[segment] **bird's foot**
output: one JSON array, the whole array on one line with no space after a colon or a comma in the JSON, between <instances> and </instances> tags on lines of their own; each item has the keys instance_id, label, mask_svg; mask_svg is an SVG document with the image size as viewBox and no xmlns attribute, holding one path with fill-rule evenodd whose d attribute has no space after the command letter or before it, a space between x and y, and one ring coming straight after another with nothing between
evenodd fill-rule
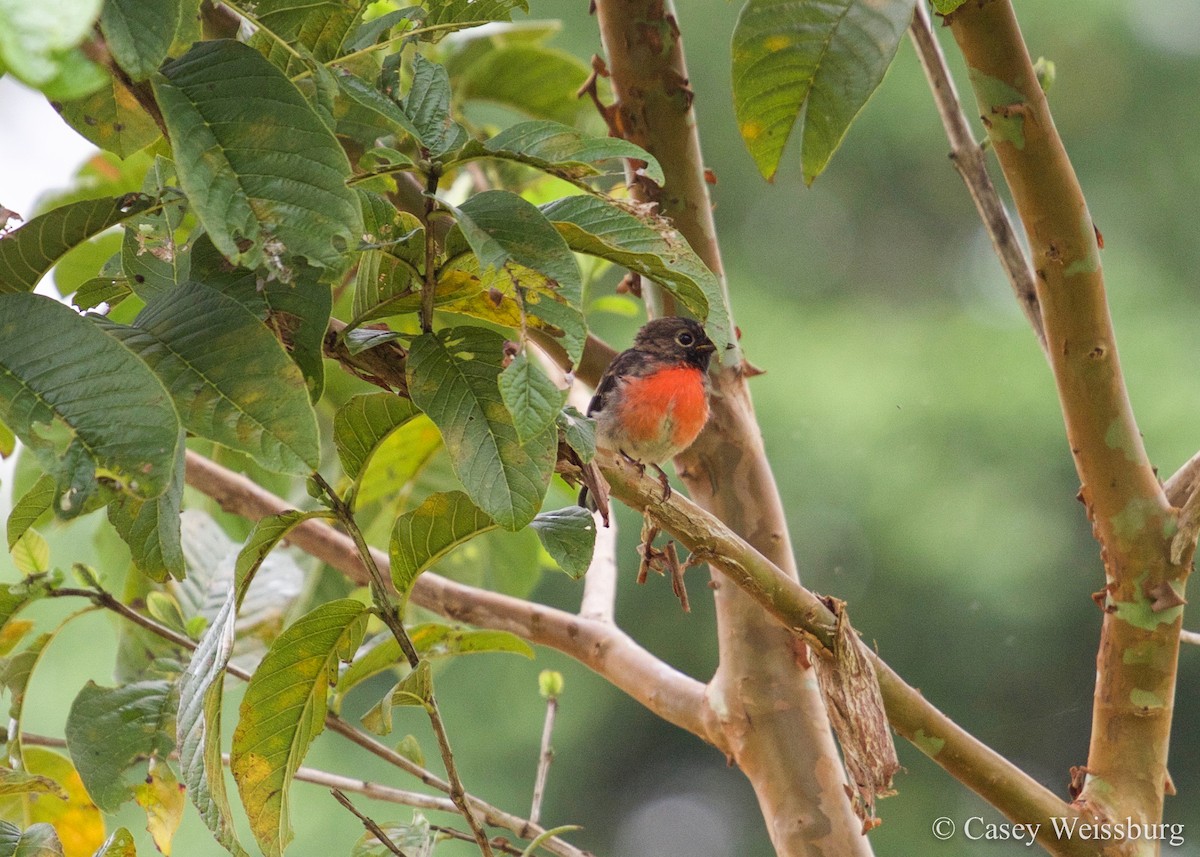
<instances>
[{"instance_id":1,"label":"bird's foot","mask_svg":"<svg viewBox=\"0 0 1200 857\"><path fill-rule=\"evenodd\" d=\"M659 481L663 490L661 501L666 502L672 497L672 491L667 474L662 469L659 465L655 464L653 466L658 475Z\"/></svg>"}]
</instances>

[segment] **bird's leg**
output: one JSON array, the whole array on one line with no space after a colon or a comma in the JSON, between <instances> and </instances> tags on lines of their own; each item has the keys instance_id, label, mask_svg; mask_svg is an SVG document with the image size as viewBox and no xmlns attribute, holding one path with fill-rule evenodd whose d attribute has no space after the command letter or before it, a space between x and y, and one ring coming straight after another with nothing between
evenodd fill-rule
<instances>
[{"instance_id":1,"label":"bird's leg","mask_svg":"<svg viewBox=\"0 0 1200 857\"><path fill-rule=\"evenodd\" d=\"M645 472L645 464L631 456L622 449L618 450L618 452L626 461L634 466L638 471L640 476L644 476Z\"/></svg>"},{"instance_id":2,"label":"bird's leg","mask_svg":"<svg viewBox=\"0 0 1200 857\"><path fill-rule=\"evenodd\" d=\"M652 465L659 475L659 481L663 489L662 502L668 501L672 495L672 491L667 474L662 469L658 464Z\"/></svg>"},{"instance_id":3,"label":"bird's leg","mask_svg":"<svg viewBox=\"0 0 1200 857\"><path fill-rule=\"evenodd\" d=\"M641 559L637 579L637 584L645 584L649 570L653 569L660 572L659 561L660 551L653 547L653 542L660 531L658 527L652 523L650 519L644 516L639 551Z\"/></svg>"}]
</instances>

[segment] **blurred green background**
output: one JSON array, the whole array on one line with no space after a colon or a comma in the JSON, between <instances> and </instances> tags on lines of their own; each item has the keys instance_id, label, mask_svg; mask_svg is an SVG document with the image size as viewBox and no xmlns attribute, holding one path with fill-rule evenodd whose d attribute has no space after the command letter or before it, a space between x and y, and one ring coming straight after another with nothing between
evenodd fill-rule
<instances>
[{"instance_id":1,"label":"blurred green background","mask_svg":"<svg viewBox=\"0 0 1200 857\"><path fill-rule=\"evenodd\" d=\"M865 109L827 173L806 189L793 151L773 186L762 182L737 137L730 100L729 41L739 7L721 0L678 0L707 164L716 172L716 217L747 357L767 372L751 382L765 440L784 499L802 579L809 588L848 600L854 624L902 676L967 729L1064 797L1070 766L1085 763L1100 616L1089 595L1103 585L1103 571L1081 506L1049 372L1015 303L947 154L947 145L911 45L905 41L886 81ZM1200 379L1197 375L1200 253L1194 209L1200 194L1200 1L1141 4L1128 0L1016 2L1031 53L1057 63L1051 106L1106 244L1102 257L1129 390L1151 456L1165 477L1200 447ZM571 840L610 857L766 857L772 853L749 785L716 751L660 722L589 672L552 652L540 652L535 663L499 655L462 659L440 673L438 688L468 788L515 813L527 812L542 726L537 671L552 666L566 675L543 821L585 825ZM905 743L896 795L878 805L884 824L870 835L878 854L1025 854L1022 844L935 840L929 829L935 818L999 817ZM716 665L712 610L702 571L689 574L693 613L682 614L663 579L634 587L636 519L621 517L622 584L617 618L648 649L702 681ZM1163 853L1200 856L1200 648L1182 651L1170 769L1179 795L1166 801L1166 821L1185 824L1188 844ZM27 723L54 734L83 679L110 682L113 625L101 615L71 625L54 647L82 653L34 683ZM296 784L296 857L343 853L361 829L322 789ZM586 58L601 48L585 4L533 0L531 17L564 19L554 44ZM308 764L411 788L394 772L326 737L313 749ZM220 853L190 810L175 844L180 856ZM577 607L580 586L550 574L533 597L570 609ZM605 317L600 328L615 344L627 343L637 322ZM397 729L433 742L416 714L401 714ZM940 32L961 88L972 104L952 38ZM362 803L379 820L408 817L404 808ZM131 810L120 820L139 832L144 822ZM470 854L453 843L437 853Z\"/></svg>"}]
</instances>

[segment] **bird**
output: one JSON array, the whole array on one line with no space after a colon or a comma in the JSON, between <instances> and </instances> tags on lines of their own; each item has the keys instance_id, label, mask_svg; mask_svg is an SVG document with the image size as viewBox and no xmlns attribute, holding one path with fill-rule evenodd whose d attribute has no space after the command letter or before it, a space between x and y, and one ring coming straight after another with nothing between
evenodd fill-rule
<instances>
[{"instance_id":1,"label":"bird","mask_svg":"<svg viewBox=\"0 0 1200 857\"><path fill-rule=\"evenodd\" d=\"M688 449L704 427L710 414L708 366L716 348L699 322L683 317L665 317L649 321L636 333L633 346L615 357L601 377L586 413L596 421L596 445L622 456L644 472L647 465L657 470L663 489L664 502L672 493L666 473L658 465ZM580 506L587 506L587 486L580 491Z\"/></svg>"}]
</instances>

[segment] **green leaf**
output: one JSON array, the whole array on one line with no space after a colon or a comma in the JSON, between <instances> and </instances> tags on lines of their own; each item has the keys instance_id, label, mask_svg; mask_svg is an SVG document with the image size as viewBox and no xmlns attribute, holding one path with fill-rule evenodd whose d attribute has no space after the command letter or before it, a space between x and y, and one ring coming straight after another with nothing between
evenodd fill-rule
<instances>
[{"instance_id":1,"label":"green leaf","mask_svg":"<svg viewBox=\"0 0 1200 857\"><path fill-rule=\"evenodd\" d=\"M571 306L579 307L582 301L582 282L578 265L567 243L538 207L509 191L495 190L474 194L457 209L460 228L478 258L481 271L492 269L500 272L508 263L515 263L543 273L558 284L558 291Z\"/></svg>"},{"instance_id":2,"label":"green leaf","mask_svg":"<svg viewBox=\"0 0 1200 857\"><path fill-rule=\"evenodd\" d=\"M671 293L699 319L709 318L709 307L720 307L722 303L720 284L714 275L678 232L664 218L588 195L579 195L563 198L541 206L542 213L551 221L573 251L608 260L657 283ZM720 349L732 341L731 331L726 329L721 313L712 313L707 333Z\"/></svg>"},{"instance_id":3,"label":"green leaf","mask_svg":"<svg viewBox=\"0 0 1200 857\"><path fill-rule=\"evenodd\" d=\"M175 746L175 724L177 693L174 683L163 680L151 680L113 688L103 688L89 681L75 698L67 718L65 733L72 759L89 794L101 811L112 812L134 796L131 786L125 779L125 773L139 761L153 755L165 760Z\"/></svg>"},{"instance_id":4,"label":"green leaf","mask_svg":"<svg viewBox=\"0 0 1200 857\"><path fill-rule=\"evenodd\" d=\"M432 854L437 842L441 841L442 834L431 831L429 822L420 812L413 810L411 823L384 822L379 825L387 839L405 854L428 856ZM350 853L350 857L393 857L396 853L371 832L367 831L357 840Z\"/></svg>"},{"instance_id":5,"label":"green leaf","mask_svg":"<svg viewBox=\"0 0 1200 857\"><path fill-rule=\"evenodd\" d=\"M5 797L28 794L51 794L65 801L68 797L64 789L52 779L43 776L31 774L24 771L5 768L0 768L0 796Z\"/></svg>"},{"instance_id":6,"label":"green leaf","mask_svg":"<svg viewBox=\"0 0 1200 857\"><path fill-rule=\"evenodd\" d=\"M390 36L392 29L403 24L405 30L410 29L414 22L421 20L425 14L425 10L419 6L412 6L393 11L367 22L360 23L348 37L344 46L346 52L355 52L376 44L386 35Z\"/></svg>"},{"instance_id":7,"label":"green leaf","mask_svg":"<svg viewBox=\"0 0 1200 857\"><path fill-rule=\"evenodd\" d=\"M566 442L580 457L584 463L588 463L594 458L596 450L595 429L595 422L572 406L568 406L557 415L556 422Z\"/></svg>"},{"instance_id":8,"label":"green leaf","mask_svg":"<svg viewBox=\"0 0 1200 857\"><path fill-rule=\"evenodd\" d=\"M526 349L517 354L509 365L501 373L498 380L499 388L505 405L512 415L519 438L524 442L541 435L554 422L566 399L568 391L558 389L546 374L534 361L530 360Z\"/></svg>"},{"instance_id":9,"label":"green leaf","mask_svg":"<svg viewBox=\"0 0 1200 857\"><path fill-rule=\"evenodd\" d=\"M179 442L179 420L165 387L140 359L67 307L41 295L0 294L0 418L33 450L45 471L57 479L55 513L67 518L81 513L99 488L98 476L141 499L156 497L170 486Z\"/></svg>"},{"instance_id":10,"label":"green leaf","mask_svg":"<svg viewBox=\"0 0 1200 857\"><path fill-rule=\"evenodd\" d=\"M475 536L496 528L496 523L460 491L432 494L415 509L398 517L393 527L389 549L391 575L402 602L406 601L419 575L452 550Z\"/></svg>"},{"instance_id":11,"label":"green leaf","mask_svg":"<svg viewBox=\"0 0 1200 857\"><path fill-rule=\"evenodd\" d=\"M179 25L182 9L181 0L106 0L100 19L100 26L108 47L119 65L136 81L145 79L159 67L165 59Z\"/></svg>"},{"instance_id":12,"label":"green leaf","mask_svg":"<svg viewBox=\"0 0 1200 857\"><path fill-rule=\"evenodd\" d=\"M332 293L328 284L321 281L319 269L306 266L296 268L291 282L285 283L274 280L264 282L256 272L243 268L231 268L206 235L192 242L192 277L236 299L259 318L284 343L289 355L304 375L310 399L314 404L320 397L324 387L324 366L323 343L332 310Z\"/></svg>"},{"instance_id":13,"label":"green leaf","mask_svg":"<svg viewBox=\"0 0 1200 857\"><path fill-rule=\"evenodd\" d=\"M544 831L535 838L530 843L521 853L520 857L532 857L543 843L554 837L563 835L563 834L582 829L580 825L561 825Z\"/></svg>"},{"instance_id":14,"label":"green leaf","mask_svg":"<svg viewBox=\"0 0 1200 857\"><path fill-rule=\"evenodd\" d=\"M265 517L256 522L235 562L234 587L238 607L244 597L255 574L267 556L292 529L310 519L327 518L336 517L332 511L324 509L303 512L292 510Z\"/></svg>"},{"instance_id":15,"label":"green leaf","mask_svg":"<svg viewBox=\"0 0 1200 857\"><path fill-rule=\"evenodd\" d=\"M373 454L391 433L420 414L419 410L408 400L388 392L381 392L355 396L338 409L334 417L333 430L334 441L343 469L348 477L356 480L361 476L366 465Z\"/></svg>"},{"instance_id":16,"label":"green leaf","mask_svg":"<svg viewBox=\"0 0 1200 857\"><path fill-rule=\"evenodd\" d=\"M307 473L319 466L319 435L303 376L276 339L240 302L193 280L149 303L130 327L105 321L99 324L146 363L166 382L188 431L248 454L268 469L297 474Z\"/></svg>"},{"instance_id":17,"label":"green leaf","mask_svg":"<svg viewBox=\"0 0 1200 857\"><path fill-rule=\"evenodd\" d=\"M18 769L30 770L25 753L22 728L24 705L29 684L46 650L65 626L78 616L89 611L85 608L69 615L50 632L38 635L24 649L0 660L0 683L10 696L8 735L5 749L7 766Z\"/></svg>"},{"instance_id":18,"label":"green leaf","mask_svg":"<svg viewBox=\"0 0 1200 857\"><path fill-rule=\"evenodd\" d=\"M292 623L275 641L249 682L240 710L240 719L233 736L230 765L256 839L267 857L278 857L292 837L288 791L293 777L311 743L323 728L330 675L337 660L347 658L360 643L368 612L363 604L349 598L326 603Z\"/></svg>"},{"instance_id":19,"label":"green leaf","mask_svg":"<svg viewBox=\"0 0 1200 857\"><path fill-rule=\"evenodd\" d=\"M594 109L588 100L575 98L576 93L587 80L590 70L580 59L568 53L536 44L523 43L493 47L465 68L459 76L455 90L457 98L491 102L515 109L533 118L551 120L571 126Z\"/></svg>"},{"instance_id":20,"label":"green leaf","mask_svg":"<svg viewBox=\"0 0 1200 857\"><path fill-rule=\"evenodd\" d=\"M0 821L0 857L64 857L63 847L53 826L47 823L38 823L32 825L22 832L16 825L6 821Z\"/></svg>"},{"instance_id":21,"label":"green leaf","mask_svg":"<svg viewBox=\"0 0 1200 857\"><path fill-rule=\"evenodd\" d=\"M136 857L136 847L133 837L126 828L122 827L112 833L91 857Z\"/></svg>"},{"instance_id":22,"label":"green leaf","mask_svg":"<svg viewBox=\"0 0 1200 857\"><path fill-rule=\"evenodd\" d=\"M492 156L527 164L570 181L592 176L623 174L623 160L628 159L645 162L641 172L660 186L666 182L661 167L654 157L640 147L620 138L590 136L572 127L551 121L532 121L513 125L481 145ZM609 169L601 170L598 165L614 162Z\"/></svg>"},{"instance_id":23,"label":"green leaf","mask_svg":"<svg viewBox=\"0 0 1200 857\"><path fill-rule=\"evenodd\" d=\"M420 53L414 55L411 86L403 101L402 108L416 132L417 139L434 158L462 145L467 138L463 128L452 120L450 113L451 96L448 76L445 68L427 59ZM488 0L479 0L478 5L483 5Z\"/></svg>"},{"instance_id":24,"label":"green leaf","mask_svg":"<svg viewBox=\"0 0 1200 857\"><path fill-rule=\"evenodd\" d=\"M937 12L943 15L948 15L964 4L967 0L931 0L933 6Z\"/></svg>"},{"instance_id":25,"label":"green leaf","mask_svg":"<svg viewBox=\"0 0 1200 857\"><path fill-rule=\"evenodd\" d=\"M427 709L431 708L433 698L432 671L430 663L422 659L419 664L394 686L375 706L362 716L361 721L368 730L379 735L388 735L392 730L392 707L397 706L419 706Z\"/></svg>"},{"instance_id":26,"label":"green leaf","mask_svg":"<svg viewBox=\"0 0 1200 857\"><path fill-rule=\"evenodd\" d=\"M0 238L0 294L32 291L40 280L67 251L105 230L150 208L155 201L140 194L130 194L122 197L86 200L61 206L33 219L20 228Z\"/></svg>"},{"instance_id":27,"label":"green leaf","mask_svg":"<svg viewBox=\"0 0 1200 857\"><path fill-rule=\"evenodd\" d=\"M411 135L414 139L421 140L421 132L407 113L394 101L369 83L346 70L339 69L336 75L336 80L341 91L359 105L368 109Z\"/></svg>"},{"instance_id":28,"label":"green leaf","mask_svg":"<svg viewBox=\"0 0 1200 857\"><path fill-rule=\"evenodd\" d=\"M288 78L254 49L235 41L219 40L199 43L152 78L155 94L166 122L181 184L214 244L228 260L253 268L265 264L286 279L289 258L302 256L312 265L340 270L346 265L346 253L358 244L363 229L357 195L344 184L352 170L335 137Z\"/></svg>"},{"instance_id":29,"label":"green leaf","mask_svg":"<svg viewBox=\"0 0 1200 857\"><path fill-rule=\"evenodd\" d=\"M442 437L437 428L427 416L420 415L407 422L383 439L358 477L359 483L356 495L356 506L364 507L376 501L406 497L413 489L421 473L436 459L437 453L443 449Z\"/></svg>"},{"instance_id":30,"label":"green leaf","mask_svg":"<svg viewBox=\"0 0 1200 857\"><path fill-rule=\"evenodd\" d=\"M10 551L17 541L43 514L52 508L55 492L55 481L50 475L42 474L32 486L13 507L7 522L7 541Z\"/></svg>"},{"instance_id":31,"label":"green leaf","mask_svg":"<svg viewBox=\"0 0 1200 857\"><path fill-rule=\"evenodd\" d=\"M471 629L451 626L439 623L424 623L409 628L409 635L417 652L423 659L481 653L507 653L521 655L532 660L535 656L534 651L527 642L509 632L480 629Z\"/></svg>"},{"instance_id":32,"label":"green leaf","mask_svg":"<svg viewBox=\"0 0 1200 857\"><path fill-rule=\"evenodd\" d=\"M525 12L529 10L527 0L432 0L426 4L428 11L422 26L428 26L452 23L509 21L513 11L518 9Z\"/></svg>"},{"instance_id":33,"label":"green leaf","mask_svg":"<svg viewBox=\"0 0 1200 857\"><path fill-rule=\"evenodd\" d=\"M573 578L578 579L584 575L590 566L596 538L596 526L593 514L580 506L572 506L563 509L541 513L530 523L547 551L563 571Z\"/></svg>"},{"instance_id":34,"label":"green leaf","mask_svg":"<svg viewBox=\"0 0 1200 857\"><path fill-rule=\"evenodd\" d=\"M457 327L434 334L424 334L413 341L407 363L409 388L413 401L426 412L441 432L455 472L473 502L500 525L513 531L525 526L539 510L554 468L557 433L552 429L522 445L509 410L505 407L498 386L504 339L498 334L479 327Z\"/></svg>"},{"instance_id":35,"label":"green leaf","mask_svg":"<svg viewBox=\"0 0 1200 857\"><path fill-rule=\"evenodd\" d=\"M25 83L44 90L49 86L68 82L73 68L83 57L75 48L88 37L101 10L103 0L58 0L54 2L27 2L23 0L0 0L0 67L4 67Z\"/></svg>"},{"instance_id":36,"label":"green leaf","mask_svg":"<svg viewBox=\"0 0 1200 857\"><path fill-rule=\"evenodd\" d=\"M71 304L81 311L86 311L97 307L103 303L107 303L111 309L117 306L133 293L124 279L98 277L84 282L73 294Z\"/></svg>"},{"instance_id":37,"label":"green leaf","mask_svg":"<svg viewBox=\"0 0 1200 857\"><path fill-rule=\"evenodd\" d=\"M127 158L159 138L161 132L154 120L140 105L129 88L116 77L111 77L105 85L86 97L62 102L58 109L61 116L76 132L97 146L115 154L122 159Z\"/></svg>"},{"instance_id":38,"label":"green leaf","mask_svg":"<svg viewBox=\"0 0 1200 857\"><path fill-rule=\"evenodd\" d=\"M742 9L733 35L732 53L734 106L741 136L762 175L769 180L775 175L793 126L801 126L801 162L806 183L810 184L825 168L855 118L884 77L913 14L914 0L879 0L875 3L844 0L820 3L791 0L749 0Z\"/></svg>"},{"instance_id":39,"label":"green leaf","mask_svg":"<svg viewBox=\"0 0 1200 857\"><path fill-rule=\"evenodd\" d=\"M130 548L132 561L136 569L159 584L170 578L182 579L185 574L184 558L180 541L180 515L184 490L185 454L184 438L181 433L172 484L157 498L142 500L124 494L108 505L108 518L122 539Z\"/></svg>"},{"instance_id":40,"label":"green leaf","mask_svg":"<svg viewBox=\"0 0 1200 857\"><path fill-rule=\"evenodd\" d=\"M45 539L36 529L28 528L14 543L10 548L10 555L14 566L19 573L25 576L30 576L44 573L50 571L50 551L49 546Z\"/></svg>"}]
</instances>

